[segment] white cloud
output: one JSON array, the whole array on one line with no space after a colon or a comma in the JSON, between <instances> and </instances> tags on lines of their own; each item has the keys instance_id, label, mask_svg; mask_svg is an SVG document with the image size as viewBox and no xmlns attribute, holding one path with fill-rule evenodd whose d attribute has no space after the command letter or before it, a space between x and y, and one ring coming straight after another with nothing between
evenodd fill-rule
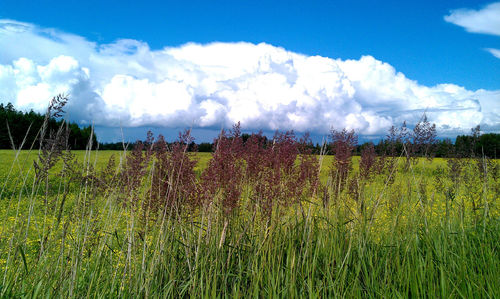
<instances>
[{"instance_id":1,"label":"white cloud","mask_svg":"<svg viewBox=\"0 0 500 299\"><path fill-rule=\"evenodd\" d=\"M465 28L469 32L496 35L500 35L500 1L495 3L492 3L478 10L470 9L464 9L452 10L450 14L444 17L445 21L446 21Z\"/></svg>"},{"instance_id":2,"label":"white cloud","mask_svg":"<svg viewBox=\"0 0 500 299\"><path fill-rule=\"evenodd\" d=\"M496 57L499 58L500 58L500 49L488 48L486 49L484 50L486 50Z\"/></svg>"},{"instance_id":3,"label":"white cloud","mask_svg":"<svg viewBox=\"0 0 500 299\"><path fill-rule=\"evenodd\" d=\"M471 91L453 84L444 84L428 87L407 78L393 67L370 56L364 56L358 60L344 60L315 56L306 56L267 44L235 43L188 44L178 47L169 47L152 51L146 43L134 40L119 40L110 44L99 45L78 36L14 21L0 20L0 102L11 101L18 107L43 111L50 97L61 92L69 93L71 100L67 109L71 118L82 123L94 123L101 126L149 126L219 128L241 121L243 127L249 129L311 131L315 133L326 133L331 127L355 129L362 134L384 134L391 125L401 123L405 120L412 124L418 121L423 111L427 111L431 120L437 123L441 135L467 131L478 123L492 130L500 130L499 91Z\"/></svg>"},{"instance_id":4,"label":"white cloud","mask_svg":"<svg viewBox=\"0 0 500 299\"><path fill-rule=\"evenodd\" d=\"M452 10L449 15L444 17L445 21L446 21L465 28L468 32L495 35L500 36L500 2L496 2L488 5L479 10L469 9L464 9ZM496 49L489 48L485 49L497 58L500 58L500 50Z\"/></svg>"}]
</instances>

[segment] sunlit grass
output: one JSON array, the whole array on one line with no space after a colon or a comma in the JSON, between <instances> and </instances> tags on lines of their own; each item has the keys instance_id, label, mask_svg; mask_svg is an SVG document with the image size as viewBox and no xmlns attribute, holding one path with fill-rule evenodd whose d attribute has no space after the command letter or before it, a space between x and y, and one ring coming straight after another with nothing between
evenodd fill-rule
<instances>
[{"instance_id":1,"label":"sunlit grass","mask_svg":"<svg viewBox=\"0 0 500 299\"><path fill-rule=\"evenodd\" d=\"M222 198L216 197L210 206L183 211L180 216L167 209L157 217L143 212L139 206L123 205L126 194L116 184L102 192L88 181L70 181L70 177L62 175L63 163L56 164L46 182L34 183L33 161L39 152L21 151L17 157L15 151L0 151L0 179L2 194L0 202L0 295L4 297L158 297L163 296L234 297L500 297L500 256L498 244L500 237L499 180L490 174L484 181L471 163L465 166L476 188L468 188L464 182L455 187L449 179L445 159L420 160L407 171L403 171L402 160L393 173L395 179L389 182L387 173L379 175L368 181L355 180L360 157L353 157L353 170L348 181L357 186L357 193L347 188L324 205L322 192L303 199L299 205L275 206L270 219L263 217L244 191L238 208L228 216L218 206ZM126 153L108 151L96 152L74 151L77 161L84 173L105 168L111 155L115 155L117 173ZM333 156L324 156L319 179L324 186L329 180ZM195 171L198 177L207 166L211 157L210 153L197 153ZM151 165L143 180L143 187L137 191L143 201L149 199L148 188L154 165Z\"/></svg>"}]
</instances>

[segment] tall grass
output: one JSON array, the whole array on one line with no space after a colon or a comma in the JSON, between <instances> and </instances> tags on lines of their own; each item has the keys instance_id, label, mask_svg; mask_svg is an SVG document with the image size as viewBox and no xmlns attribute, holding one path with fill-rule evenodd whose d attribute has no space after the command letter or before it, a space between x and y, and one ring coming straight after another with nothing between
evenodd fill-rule
<instances>
[{"instance_id":1,"label":"tall grass","mask_svg":"<svg viewBox=\"0 0 500 299\"><path fill-rule=\"evenodd\" d=\"M202 170L196 168L196 155L186 152L191 139L187 130L170 149L161 136L155 140L151 135L131 153L119 152L107 161L100 157L104 154L90 147L78 157L64 149L64 130L45 143L53 147L40 148L39 153L2 152L5 171L0 198L0 297L11 297L359 297L500 297L500 291L500 226L498 161L476 158L432 161L417 159L408 165L406 153L374 158L372 149L367 149L360 161L350 157L352 135L348 131L334 133L332 143L337 156L317 157L307 151L308 138L297 139L292 132L277 133L271 143L263 143L262 135L256 133L243 143L238 125L228 132L222 132L216 141L216 151Z\"/></svg>"}]
</instances>

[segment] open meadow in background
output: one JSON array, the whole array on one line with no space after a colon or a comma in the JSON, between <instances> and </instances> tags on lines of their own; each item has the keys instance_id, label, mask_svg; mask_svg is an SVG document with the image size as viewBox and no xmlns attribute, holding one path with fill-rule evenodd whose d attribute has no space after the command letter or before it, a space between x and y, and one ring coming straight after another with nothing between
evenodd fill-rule
<instances>
[{"instance_id":1,"label":"open meadow in background","mask_svg":"<svg viewBox=\"0 0 500 299\"><path fill-rule=\"evenodd\" d=\"M214 143L214 153L196 153L186 151L192 140L188 131L180 134L177 142L169 144L162 138L148 134L146 141L137 143L132 151L66 150L64 127L51 134L42 134L39 150L0 150L0 297L158 297L162 296L231 297L452 297L494 298L500 296L500 166L499 161L469 154L445 159L432 158L425 141L412 143L394 128L390 136L394 140L386 155L376 156L373 147L364 147L361 156L350 157L357 139L353 131L332 131L329 144L324 146L320 155L311 154L307 137L298 138L291 132L279 132L267 143L261 134L253 134L243 142L238 124L231 130L222 133ZM403 150L396 151L396 140Z\"/></svg>"}]
</instances>

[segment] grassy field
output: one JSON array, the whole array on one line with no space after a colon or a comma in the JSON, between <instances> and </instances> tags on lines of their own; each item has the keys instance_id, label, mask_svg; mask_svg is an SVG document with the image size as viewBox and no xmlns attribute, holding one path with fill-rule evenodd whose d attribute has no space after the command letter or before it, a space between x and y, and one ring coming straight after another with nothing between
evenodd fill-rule
<instances>
[{"instance_id":1,"label":"grassy field","mask_svg":"<svg viewBox=\"0 0 500 299\"><path fill-rule=\"evenodd\" d=\"M315 173L307 173L307 161L298 157L288 165L273 162L249 176L250 160L244 162L229 151L219 160L206 153L179 153L178 159L145 157L146 151L138 154L106 151L77 151L51 158L38 152L2 150L0 156L0 297L214 297L436 297L499 298L500 294L500 190L499 161L479 159L432 160L417 159L406 168L403 158L395 159L393 166L370 171L368 176L361 176L360 157L353 157L347 177L342 182L333 156L314 157ZM161 159L175 164L160 164Z\"/></svg>"}]
</instances>

